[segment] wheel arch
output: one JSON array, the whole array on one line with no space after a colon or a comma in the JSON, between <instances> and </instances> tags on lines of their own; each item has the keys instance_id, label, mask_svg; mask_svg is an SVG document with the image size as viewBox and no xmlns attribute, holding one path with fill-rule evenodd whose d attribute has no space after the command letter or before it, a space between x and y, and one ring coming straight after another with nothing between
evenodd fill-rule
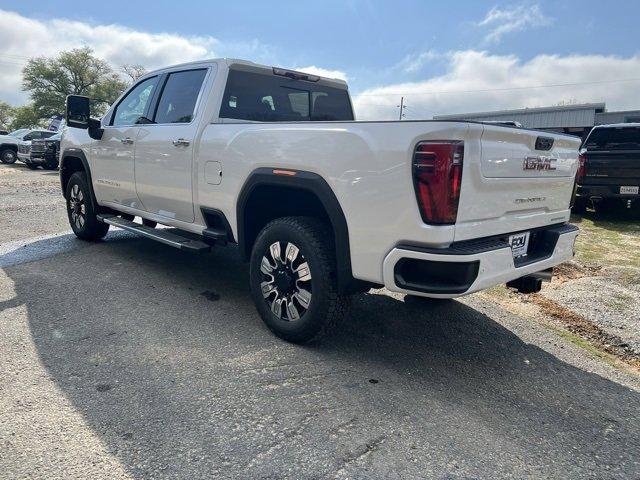
<instances>
[{"instance_id":1,"label":"wheel arch","mask_svg":"<svg viewBox=\"0 0 640 480\"><path fill-rule=\"evenodd\" d=\"M18 150L18 146L16 144L8 143L2 143L4 144L0 144L0 151L2 151L6 149L10 149L15 151L17 154Z\"/></svg>"},{"instance_id":2,"label":"wheel arch","mask_svg":"<svg viewBox=\"0 0 640 480\"><path fill-rule=\"evenodd\" d=\"M268 222L274 219L292 215L301 215L312 216L328 220L333 231L336 253L338 290L345 293L363 288L352 276L349 243L348 227L344 213L331 187L320 175L311 172L287 169L284 175L282 170L262 167L253 171L246 180L240 192L236 206L238 243L242 257L246 260L250 257L252 247L259 232ZM261 201L267 197L286 200L286 205L273 208Z\"/></svg>"},{"instance_id":3,"label":"wheel arch","mask_svg":"<svg viewBox=\"0 0 640 480\"><path fill-rule=\"evenodd\" d=\"M91 194L91 200L95 208L98 206L95 196L89 164L85 155L81 149L73 148L68 148L63 151L60 157L60 161L59 166L61 187L63 195L66 199L66 190L69 180L74 173L79 172L83 172L86 174Z\"/></svg>"}]
</instances>

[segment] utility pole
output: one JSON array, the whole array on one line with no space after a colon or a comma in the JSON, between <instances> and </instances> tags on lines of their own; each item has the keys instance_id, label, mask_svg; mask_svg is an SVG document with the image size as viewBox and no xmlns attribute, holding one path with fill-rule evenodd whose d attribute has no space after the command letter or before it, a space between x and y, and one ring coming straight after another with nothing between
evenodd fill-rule
<instances>
[{"instance_id":1,"label":"utility pole","mask_svg":"<svg viewBox=\"0 0 640 480\"><path fill-rule=\"evenodd\" d=\"M400 105L399 105L396 107L400 109L399 118L399 120L401 120L405 117L404 110L406 107L406 105L404 105L404 98L402 95Z\"/></svg>"}]
</instances>

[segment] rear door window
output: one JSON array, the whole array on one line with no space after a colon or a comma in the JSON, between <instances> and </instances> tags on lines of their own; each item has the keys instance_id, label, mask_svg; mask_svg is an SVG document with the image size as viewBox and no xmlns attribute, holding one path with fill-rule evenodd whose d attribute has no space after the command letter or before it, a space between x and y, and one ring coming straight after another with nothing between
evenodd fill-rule
<instances>
[{"instance_id":1,"label":"rear door window","mask_svg":"<svg viewBox=\"0 0 640 480\"><path fill-rule=\"evenodd\" d=\"M313 82L280 76L235 70L230 70L219 116L225 118L268 122L283 121L346 121L353 120L353 114L347 90L325 86Z\"/></svg>"},{"instance_id":2,"label":"rear door window","mask_svg":"<svg viewBox=\"0 0 640 480\"><path fill-rule=\"evenodd\" d=\"M206 69L192 70L170 73L163 88L154 119L155 123L162 124L189 123L192 121L196 104L206 73Z\"/></svg>"}]
</instances>

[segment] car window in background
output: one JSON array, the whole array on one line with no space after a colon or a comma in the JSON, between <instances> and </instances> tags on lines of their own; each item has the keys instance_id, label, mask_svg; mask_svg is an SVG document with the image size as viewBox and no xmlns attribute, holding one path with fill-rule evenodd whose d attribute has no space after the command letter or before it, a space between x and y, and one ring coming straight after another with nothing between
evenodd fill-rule
<instances>
[{"instance_id":1,"label":"car window in background","mask_svg":"<svg viewBox=\"0 0 640 480\"><path fill-rule=\"evenodd\" d=\"M162 92L155 115L154 122L158 124L181 123L188 123L192 121L195 107L202 84L206 73L206 69L193 70L171 73L168 77Z\"/></svg>"},{"instance_id":2,"label":"car window in background","mask_svg":"<svg viewBox=\"0 0 640 480\"><path fill-rule=\"evenodd\" d=\"M111 125L116 126L121 126L134 125L145 113L151 99L157 83L157 77L151 77L141 82L130 91L116 107Z\"/></svg>"},{"instance_id":3,"label":"car window in background","mask_svg":"<svg viewBox=\"0 0 640 480\"><path fill-rule=\"evenodd\" d=\"M636 149L640 149L640 127L609 127L607 128L594 128L589 135L583 146L588 150L613 150Z\"/></svg>"},{"instance_id":4,"label":"car window in background","mask_svg":"<svg viewBox=\"0 0 640 480\"><path fill-rule=\"evenodd\" d=\"M327 86L308 81L283 77L283 76L231 70L228 77L219 117L225 118L258 121L346 121L353 120L353 114L347 90Z\"/></svg>"},{"instance_id":5,"label":"car window in background","mask_svg":"<svg viewBox=\"0 0 640 480\"><path fill-rule=\"evenodd\" d=\"M34 131L24 135L23 140L25 141L29 141L35 139L41 138L41 132L37 131Z\"/></svg>"}]
</instances>

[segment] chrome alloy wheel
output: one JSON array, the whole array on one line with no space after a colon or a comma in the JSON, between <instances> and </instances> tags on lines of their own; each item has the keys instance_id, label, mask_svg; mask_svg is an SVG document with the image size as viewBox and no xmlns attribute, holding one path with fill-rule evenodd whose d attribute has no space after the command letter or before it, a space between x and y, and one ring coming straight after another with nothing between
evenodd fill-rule
<instances>
[{"instance_id":1,"label":"chrome alloy wheel","mask_svg":"<svg viewBox=\"0 0 640 480\"><path fill-rule=\"evenodd\" d=\"M288 242L284 251L283 258L280 241L270 245L268 253L262 257L260 270L263 276L261 284L261 290L264 298L274 315L280 319L287 321L294 321L300 319L309 308L312 299L311 286L311 272L307 262L297 246Z\"/></svg>"},{"instance_id":2,"label":"chrome alloy wheel","mask_svg":"<svg viewBox=\"0 0 640 480\"><path fill-rule=\"evenodd\" d=\"M76 184L72 186L69 198L69 208L71 219L76 228L80 229L84 226L86 219L86 208L84 196L78 185Z\"/></svg>"}]
</instances>

